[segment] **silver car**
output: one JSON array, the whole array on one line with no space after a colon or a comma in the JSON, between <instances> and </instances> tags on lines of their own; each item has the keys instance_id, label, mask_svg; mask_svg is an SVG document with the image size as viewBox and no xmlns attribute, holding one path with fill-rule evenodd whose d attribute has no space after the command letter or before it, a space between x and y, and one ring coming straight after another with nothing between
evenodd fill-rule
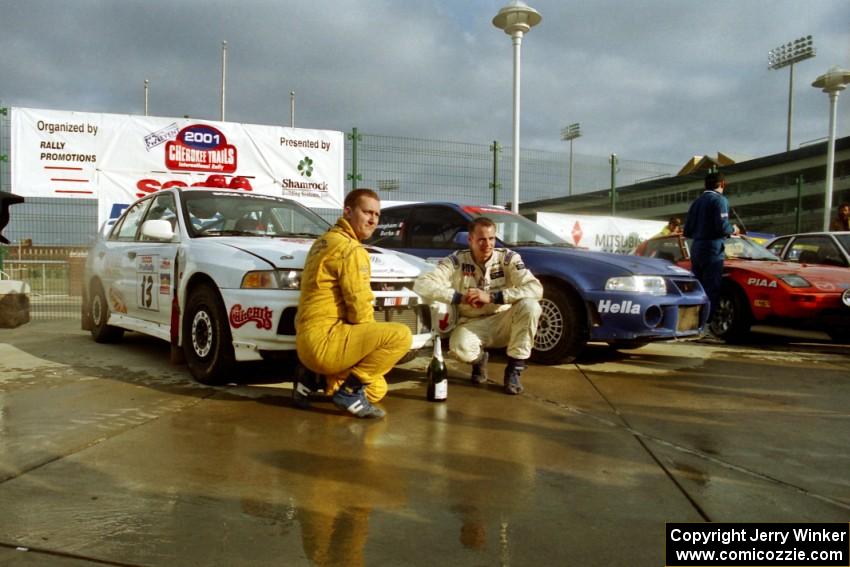
<instances>
[{"instance_id":1,"label":"silver car","mask_svg":"<svg viewBox=\"0 0 850 567\"><path fill-rule=\"evenodd\" d=\"M829 265L843 267L850 267L850 232L812 232L806 233L786 235L774 238L766 244L766 248L778 256L783 260L797 263Z\"/></svg>"}]
</instances>

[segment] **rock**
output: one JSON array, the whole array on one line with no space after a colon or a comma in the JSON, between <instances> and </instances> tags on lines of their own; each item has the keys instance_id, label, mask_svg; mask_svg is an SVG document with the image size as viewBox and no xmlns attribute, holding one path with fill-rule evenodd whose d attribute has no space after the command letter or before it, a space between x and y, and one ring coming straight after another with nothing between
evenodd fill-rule
<instances>
[{"instance_id":1,"label":"rock","mask_svg":"<svg viewBox=\"0 0 850 567\"><path fill-rule=\"evenodd\" d=\"M0 280L0 328L15 328L24 324L30 321L30 303L29 298L30 290L30 286L25 282L14 280Z\"/></svg>"}]
</instances>

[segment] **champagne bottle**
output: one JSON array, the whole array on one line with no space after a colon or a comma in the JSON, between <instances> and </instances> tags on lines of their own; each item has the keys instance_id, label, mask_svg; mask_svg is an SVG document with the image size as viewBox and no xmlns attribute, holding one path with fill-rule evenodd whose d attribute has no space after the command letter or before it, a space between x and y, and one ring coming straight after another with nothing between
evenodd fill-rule
<instances>
[{"instance_id":1,"label":"champagne bottle","mask_svg":"<svg viewBox=\"0 0 850 567\"><path fill-rule=\"evenodd\" d=\"M440 338L435 332L432 337L434 346L433 355L427 370L427 400L435 402L444 402L447 398L448 374L446 365L443 359Z\"/></svg>"}]
</instances>

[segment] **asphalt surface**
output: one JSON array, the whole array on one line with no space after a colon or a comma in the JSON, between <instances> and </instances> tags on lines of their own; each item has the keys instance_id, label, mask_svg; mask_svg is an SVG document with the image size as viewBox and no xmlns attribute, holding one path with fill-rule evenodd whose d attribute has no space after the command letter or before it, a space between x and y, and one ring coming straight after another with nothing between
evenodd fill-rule
<instances>
[{"instance_id":1,"label":"asphalt surface","mask_svg":"<svg viewBox=\"0 0 850 567\"><path fill-rule=\"evenodd\" d=\"M171 565L663 565L665 522L848 522L850 515L850 346L759 338L757 343L737 348L708 340L658 344L623 352L595 345L576 364L529 367L524 376L525 394L514 398L501 393L502 358L490 357L491 384L478 388L467 383L468 366L452 362L448 403L426 402L423 357L391 372L385 420L358 421L320 400L309 411L292 407L288 364L243 367L232 385L216 388L194 384L185 366L169 365L167 344L131 333L118 345L96 345L75 321L35 321L17 329L0 329L0 564L18 566Z\"/></svg>"}]
</instances>

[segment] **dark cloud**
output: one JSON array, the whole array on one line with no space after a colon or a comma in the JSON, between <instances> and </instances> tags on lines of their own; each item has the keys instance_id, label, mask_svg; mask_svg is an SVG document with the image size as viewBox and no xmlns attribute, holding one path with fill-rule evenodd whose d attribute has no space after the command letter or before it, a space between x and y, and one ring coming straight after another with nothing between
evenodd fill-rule
<instances>
[{"instance_id":1,"label":"dark cloud","mask_svg":"<svg viewBox=\"0 0 850 567\"><path fill-rule=\"evenodd\" d=\"M297 91L296 126L348 130L354 127L371 133L483 143L511 141L512 56L510 39L490 23L503 3L486 0L413 2L395 0L241 1L29 0L3 3L0 25L0 97L5 105L97 112L142 113L144 78L151 80L151 113L164 116L219 117L221 41L228 40L227 120L252 123L289 124L289 91ZM721 0L709 4L676 0L587 0L581 1L533 0L544 19L522 42L522 138L524 147L560 150L559 128L574 121L582 124L583 137L574 143L576 153L679 164L692 155L720 151L757 156L784 150L789 70L767 71L767 50L806 34L814 34L818 58L797 65L793 138L796 144L827 135L828 97L808 85L831 65L850 67L850 4L845 0ZM842 110L838 135L850 132L850 114Z\"/></svg>"}]
</instances>

